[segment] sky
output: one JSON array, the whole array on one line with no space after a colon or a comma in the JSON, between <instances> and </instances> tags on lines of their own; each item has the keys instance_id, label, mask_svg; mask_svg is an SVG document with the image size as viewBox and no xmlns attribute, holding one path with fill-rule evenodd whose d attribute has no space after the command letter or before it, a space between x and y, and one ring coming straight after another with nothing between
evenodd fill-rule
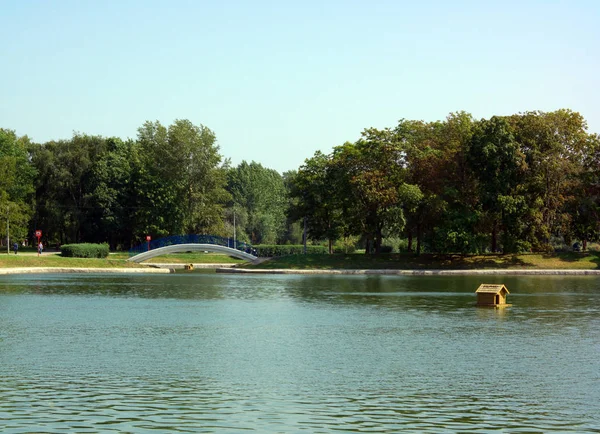
<instances>
[{"instance_id":1,"label":"sky","mask_svg":"<svg viewBox=\"0 0 600 434\"><path fill-rule=\"evenodd\" d=\"M253 160L280 172L297 169L318 150L326 153L347 141L356 141L364 129L394 127L400 119L439 121L452 112L467 111L477 119L535 110L550 111L565 107L583 114L591 132L600 133L600 0L489 0L400 0L206 1L100 0L0 0L0 125L39 142L70 138L74 132L135 139L138 129L147 119L169 125L176 119L186 119L215 131L221 154L235 165Z\"/></svg>"}]
</instances>

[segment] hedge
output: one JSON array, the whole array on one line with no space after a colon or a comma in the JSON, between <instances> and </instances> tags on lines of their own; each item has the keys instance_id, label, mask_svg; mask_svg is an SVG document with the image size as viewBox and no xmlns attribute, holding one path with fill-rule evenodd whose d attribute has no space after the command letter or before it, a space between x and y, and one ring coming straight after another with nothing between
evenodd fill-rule
<instances>
[{"instance_id":1,"label":"hedge","mask_svg":"<svg viewBox=\"0 0 600 434\"><path fill-rule=\"evenodd\" d=\"M256 245L252 247L257 251L256 257L273 257L289 255L299 255L304 253L304 245ZM307 254L327 254L328 252L326 247L322 246L307 246L306 250Z\"/></svg>"},{"instance_id":2,"label":"hedge","mask_svg":"<svg viewBox=\"0 0 600 434\"><path fill-rule=\"evenodd\" d=\"M91 258L104 258L108 257L109 253L109 248L108 244L98 244L85 243L81 244L69 244L61 246L61 256L68 257Z\"/></svg>"}]
</instances>

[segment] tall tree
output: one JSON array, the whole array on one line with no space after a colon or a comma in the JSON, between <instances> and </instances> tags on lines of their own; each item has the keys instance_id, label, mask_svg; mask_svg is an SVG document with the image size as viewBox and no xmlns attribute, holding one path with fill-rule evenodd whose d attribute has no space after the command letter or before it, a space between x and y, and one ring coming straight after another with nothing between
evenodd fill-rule
<instances>
[{"instance_id":1,"label":"tall tree","mask_svg":"<svg viewBox=\"0 0 600 434\"><path fill-rule=\"evenodd\" d=\"M513 129L509 122L504 118L494 116L489 120L484 120L480 123L473 136L468 156L468 161L473 172L478 181L482 215L486 226L490 228L491 242L491 250L496 251L498 247L498 234L502 230L504 251L512 252L520 249L518 242L521 234L522 216L526 210L526 203L520 187L525 167L524 155L520 151L519 146L515 139Z\"/></svg>"},{"instance_id":2,"label":"tall tree","mask_svg":"<svg viewBox=\"0 0 600 434\"><path fill-rule=\"evenodd\" d=\"M334 149L332 163L341 179L341 183L349 194L342 194L346 201L352 200L352 207L345 207L345 211L351 212L351 227L367 239L367 253L374 251L379 254L385 229L394 227L398 230L403 224L403 207L410 203L418 203L422 194L418 186L408 183L408 170L406 144L397 139L397 135L391 129L379 130L372 128L364 131L360 140L352 144L348 143Z\"/></svg>"},{"instance_id":3,"label":"tall tree","mask_svg":"<svg viewBox=\"0 0 600 434\"><path fill-rule=\"evenodd\" d=\"M27 136L18 137L14 131L0 128L0 233L4 239L10 235L12 239L20 240L27 238L28 221L32 213L31 203L33 198L35 170L28 160L28 149L31 144ZM11 241L7 239L7 243Z\"/></svg>"},{"instance_id":4,"label":"tall tree","mask_svg":"<svg viewBox=\"0 0 600 434\"><path fill-rule=\"evenodd\" d=\"M32 148L32 161L38 171L39 175L36 181L36 214L35 219L39 229L43 229L49 240L61 243L83 241L86 222L90 210L87 203L89 193L91 170L94 160L103 152L105 145L105 139L99 136L91 136L77 133L69 140L52 141Z\"/></svg>"},{"instance_id":5,"label":"tall tree","mask_svg":"<svg viewBox=\"0 0 600 434\"><path fill-rule=\"evenodd\" d=\"M133 195L132 184L132 175L134 160L135 145L132 140L124 141L118 138L106 138L103 151L97 155L90 169L89 184L85 198L88 210L84 234L85 241L108 242L112 249L121 248L129 248L132 242L131 221Z\"/></svg>"},{"instance_id":6,"label":"tall tree","mask_svg":"<svg viewBox=\"0 0 600 434\"><path fill-rule=\"evenodd\" d=\"M139 161L134 177L138 194L137 211L135 221L136 231L140 237L147 233L160 236L169 234L190 233L202 233L225 234L225 229L223 221L225 203L230 199L226 189L226 175L225 168L221 166L222 159L216 141L216 135L204 125L196 126L188 120L176 120L168 129L157 122L147 122L138 129Z\"/></svg>"},{"instance_id":7,"label":"tall tree","mask_svg":"<svg viewBox=\"0 0 600 434\"><path fill-rule=\"evenodd\" d=\"M249 163L242 161L238 166L229 170L227 175L228 183L228 189L232 196L234 206L244 219L239 221L239 227L243 229L252 243L261 243L266 244L275 243L283 237L286 221L285 213L287 204L286 191L283 178L277 171L264 167L259 163L253 161Z\"/></svg>"},{"instance_id":8,"label":"tall tree","mask_svg":"<svg viewBox=\"0 0 600 434\"><path fill-rule=\"evenodd\" d=\"M329 253L333 253L333 243L347 229L343 211L343 190L331 161L331 157L317 151L312 158L306 160L291 180L290 193L295 199L289 210L290 217L294 220L300 221L303 225L306 221L307 235L314 240L328 239Z\"/></svg>"},{"instance_id":9,"label":"tall tree","mask_svg":"<svg viewBox=\"0 0 600 434\"><path fill-rule=\"evenodd\" d=\"M527 201L531 210L530 233L529 237L535 250L551 248L548 243L550 235L564 233L571 217L565 206L572 198L584 166L586 149L588 145L587 123L579 113L568 110L558 110L554 112L529 112L509 117L514 126L515 138L520 144L527 166L525 185Z\"/></svg>"}]
</instances>

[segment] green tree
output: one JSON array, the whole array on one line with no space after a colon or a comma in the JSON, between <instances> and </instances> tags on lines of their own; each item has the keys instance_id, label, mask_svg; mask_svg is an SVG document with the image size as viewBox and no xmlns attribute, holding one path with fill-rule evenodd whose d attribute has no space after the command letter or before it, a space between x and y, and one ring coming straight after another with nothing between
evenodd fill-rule
<instances>
[{"instance_id":1,"label":"green tree","mask_svg":"<svg viewBox=\"0 0 600 434\"><path fill-rule=\"evenodd\" d=\"M131 232L131 216L133 196L132 181L133 163L135 159L133 155L135 143L130 140L124 142L118 138L109 138L104 141L103 150L92 163L85 197L86 207L88 211L84 229L84 240L92 242L108 242L112 249L130 247L133 236Z\"/></svg>"},{"instance_id":2,"label":"green tree","mask_svg":"<svg viewBox=\"0 0 600 434\"><path fill-rule=\"evenodd\" d=\"M498 247L498 233L502 231L504 252L510 252L520 250L519 240L521 235L522 217L526 211L526 203L521 187L525 166L524 156L520 151L519 145L516 141L511 124L504 118L494 116L489 120L481 121L473 136L468 156L470 166L477 180L479 188L479 194L482 216L485 226L490 227L491 237L491 250L496 251Z\"/></svg>"},{"instance_id":3,"label":"green tree","mask_svg":"<svg viewBox=\"0 0 600 434\"><path fill-rule=\"evenodd\" d=\"M346 223L343 211L343 192L339 182L339 178L332 165L331 157L317 151L312 158L306 160L295 175L290 181L290 195L295 199L288 211L292 220L299 221L303 225L306 218L307 236L313 240L319 240L328 239L329 253L333 253L333 244L344 232Z\"/></svg>"},{"instance_id":4,"label":"green tree","mask_svg":"<svg viewBox=\"0 0 600 434\"><path fill-rule=\"evenodd\" d=\"M18 137L14 131L0 128L0 217L0 233L5 240L9 235L14 240L19 240L27 238L28 226L28 221L32 213L31 203L33 198L35 170L28 160L28 149L31 144L27 136ZM12 241L7 239L7 244Z\"/></svg>"},{"instance_id":5,"label":"green tree","mask_svg":"<svg viewBox=\"0 0 600 434\"><path fill-rule=\"evenodd\" d=\"M244 231L252 243L263 244L275 243L281 239L284 234L286 223L286 216L287 196L283 178L277 171L263 167L260 163L242 161L238 166L229 170L227 174L228 186L234 205L241 218L238 222L239 228Z\"/></svg>"},{"instance_id":6,"label":"green tree","mask_svg":"<svg viewBox=\"0 0 600 434\"><path fill-rule=\"evenodd\" d=\"M529 227L529 238L535 250L550 248L548 245L550 234L566 234L572 217L566 207L568 202L572 200L579 183L588 144L587 124L579 113L568 110L558 110L553 112L529 112L509 117L514 127L515 139L519 142L527 167L526 177L524 181L525 193L530 210Z\"/></svg>"},{"instance_id":7,"label":"green tree","mask_svg":"<svg viewBox=\"0 0 600 434\"><path fill-rule=\"evenodd\" d=\"M35 222L39 229L43 229L44 237L50 242L58 242L62 244L68 242L81 242L84 238L85 226L90 210L87 203L90 185L90 177L94 159L104 151L105 139L100 136L92 136L76 133L71 139L48 142L42 145L32 147L32 161L37 170L39 175L36 181L36 211Z\"/></svg>"},{"instance_id":8,"label":"green tree","mask_svg":"<svg viewBox=\"0 0 600 434\"><path fill-rule=\"evenodd\" d=\"M168 129L157 122L147 122L138 129L138 142L139 146L134 177L136 202L135 229L140 238L146 234L160 236L183 233L208 233L225 235L224 216L224 207L230 197L226 190L226 169L221 165L222 160L214 133L204 125L196 126L188 120L176 120Z\"/></svg>"},{"instance_id":9,"label":"green tree","mask_svg":"<svg viewBox=\"0 0 600 434\"><path fill-rule=\"evenodd\" d=\"M361 234L366 239L367 245L366 252L380 252L381 242L386 230L395 228L397 232L403 221L402 213L404 208L419 201L422 194L418 186L408 183L408 174L407 147L405 142L398 140L398 136L391 129L379 130L372 128L364 131L360 140L353 144L349 143L334 149L332 161L337 176L340 193L344 200L343 212L349 216L349 226L351 231Z\"/></svg>"}]
</instances>

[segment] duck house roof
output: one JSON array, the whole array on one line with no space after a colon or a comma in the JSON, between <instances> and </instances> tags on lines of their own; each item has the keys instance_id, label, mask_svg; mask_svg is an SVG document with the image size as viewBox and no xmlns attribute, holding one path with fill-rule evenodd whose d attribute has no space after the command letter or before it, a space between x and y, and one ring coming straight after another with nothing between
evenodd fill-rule
<instances>
[{"instance_id":1,"label":"duck house roof","mask_svg":"<svg viewBox=\"0 0 600 434\"><path fill-rule=\"evenodd\" d=\"M505 285L501 284L481 284L477 290L476 289L476 293L486 293L497 294L499 293L504 289L508 295L510 293L509 292Z\"/></svg>"}]
</instances>

